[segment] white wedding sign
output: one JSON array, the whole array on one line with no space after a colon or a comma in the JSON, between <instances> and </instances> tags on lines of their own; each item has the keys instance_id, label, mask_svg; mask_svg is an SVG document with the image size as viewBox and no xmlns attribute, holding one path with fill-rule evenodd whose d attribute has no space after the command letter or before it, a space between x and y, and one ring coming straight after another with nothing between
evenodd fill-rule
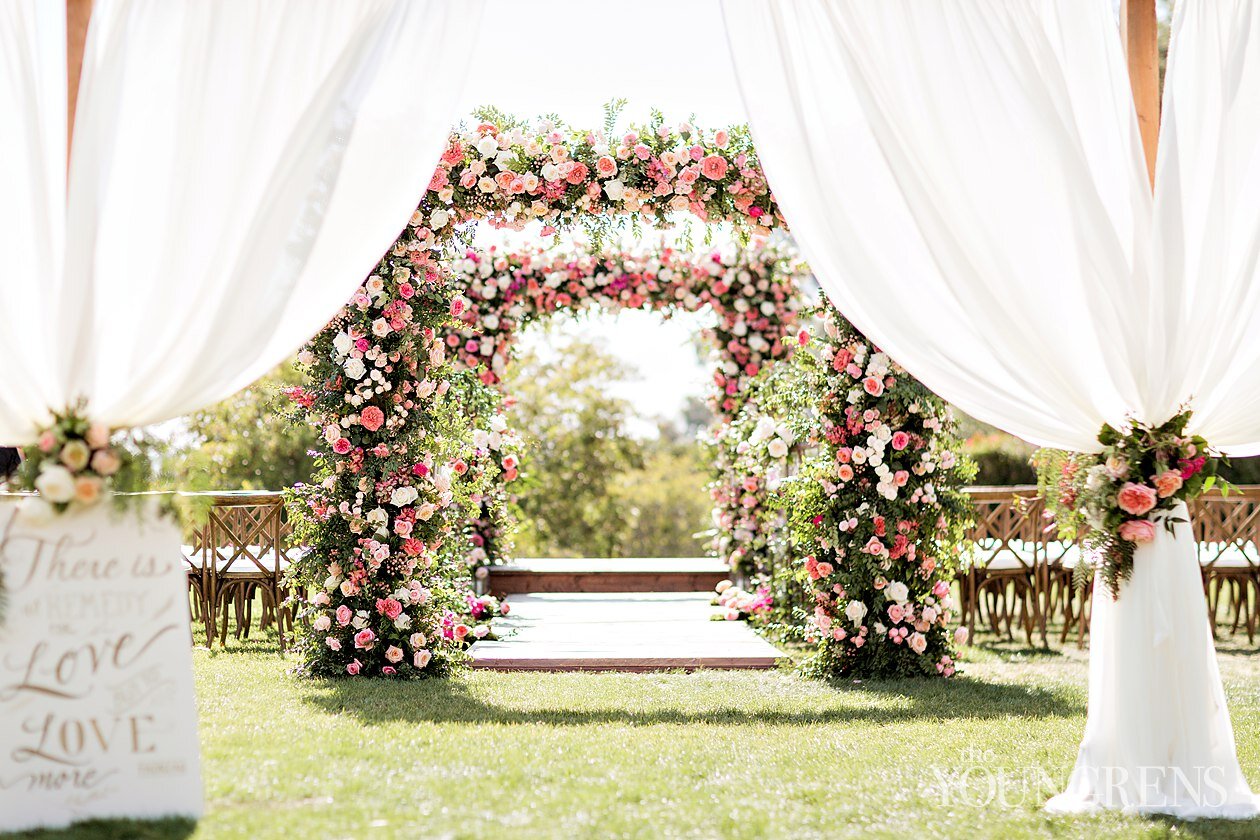
<instances>
[{"instance_id":1,"label":"white wedding sign","mask_svg":"<svg viewBox=\"0 0 1260 840\"><path fill-rule=\"evenodd\" d=\"M203 806L189 631L189 609L177 524L157 517L154 511L120 513L105 503L90 511L36 523L16 503L0 505L0 564L8 590L8 607L0 634L0 831L63 825L89 818L182 816L199 817Z\"/></svg>"}]
</instances>

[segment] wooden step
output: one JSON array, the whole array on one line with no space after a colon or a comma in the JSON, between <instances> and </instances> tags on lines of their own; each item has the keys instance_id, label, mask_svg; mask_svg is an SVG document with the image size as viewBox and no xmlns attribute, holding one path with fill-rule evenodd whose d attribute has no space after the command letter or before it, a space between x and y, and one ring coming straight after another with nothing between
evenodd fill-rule
<instances>
[{"instance_id":1,"label":"wooden step","mask_svg":"<svg viewBox=\"0 0 1260 840\"><path fill-rule=\"evenodd\" d=\"M473 668L500 670L557 671L647 671L677 669L772 669L782 654L743 622L715 621L709 618L717 612L706 593L548 593L509 596L510 615L494 622L499 641L478 641L470 650Z\"/></svg>"},{"instance_id":2,"label":"wooden step","mask_svg":"<svg viewBox=\"0 0 1260 840\"><path fill-rule=\"evenodd\" d=\"M500 596L513 594L582 592L593 593L656 592L711 592L718 583L730 575L725 564L714 558L540 558L520 559L508 565L490 567L487 585L490 592Z\"/></svg>"}]
</instances>

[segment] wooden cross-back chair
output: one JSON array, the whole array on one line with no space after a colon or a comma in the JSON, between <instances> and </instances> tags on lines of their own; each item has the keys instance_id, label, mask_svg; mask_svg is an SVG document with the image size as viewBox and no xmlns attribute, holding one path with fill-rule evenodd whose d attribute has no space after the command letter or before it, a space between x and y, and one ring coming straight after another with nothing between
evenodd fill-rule
<instances>
[{"instance_id":1,"label":"wooden cross-back chair","mask_svg":"<svg viewBox=\"0 0 1260 840\"><path fill-rule=\"evenodd\" d=\"M1013 638L1013 628L1018 624L1031 645L1034 632L1041 627L1042 574L1038 567L1037 545L1041 538L1039 517L1030 509L1038 502L1036 487L977 487L969 490L975 509L975 522L967 535L972 547L967 567L960 575L963 613L970 633L974 636L976 621L984 620L993 632Z\"/></svg>"},{"instance_id":2,"label":"wooden cross-back chair","mask_svg":"<svg viewBox=\"0 0 1260 840\"><path fill-rule=\"evenodd\" d=\"M1224 497L1218 492L1210 492L1197 499L1191 511L1192 527L1196 539L1208 606L1209 619L1215 636L1221 626L1229 626L1229 633L1237 633L1240 627L1246 631L1249 642L1254 644L1257 631L1257 605L1260 600L1260 487L1248 487ZM1225 614L1223 622L1221 615L1223 605Z\"/></svg>"},{"instance_id":3,"label":"wooden cross-back chair","mask_svg":"<svg viewBox=\"0 0 1260 840\"><path fill-rule=\"evenodd\" d=\"M264 629L275 625L281 652L286 648L285 628L292 629L292 618L284 604L287 593L284 580L289 561L285 546L289 533L283 494L270 492L207 493L210 503L206 523L185 550L185 558L189 564L189 582L194 598L199 600L201 617L205 625L207 646L212 646L216 634L221 645L225 643L230 622L234 617L236 638L248 638L253 621L254 596L261 596L260 628Z\"/></svg>"}]
</instances>

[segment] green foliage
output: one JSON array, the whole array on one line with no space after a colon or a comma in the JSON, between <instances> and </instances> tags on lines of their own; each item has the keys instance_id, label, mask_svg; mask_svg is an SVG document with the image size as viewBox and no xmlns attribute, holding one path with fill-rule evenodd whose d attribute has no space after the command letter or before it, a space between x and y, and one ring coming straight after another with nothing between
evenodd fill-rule
<instances>
[{"instance_id":1,"label":"green foliage","mask_svg":"<svg viewBox=\"0 0 1260 840\"><path fill-rule=\"evenodd\" d=\"M309 426L291 418L283 390L303 383L306 379L291 362L285 362L270 373L228 399L195 412L187 417L189 441L169 453L164 467L175 487L184 490L278 490L309 481L316 465L310 453L318 444L317 432Z\"/></svg>"},{"instance_id":2,"label":"green foliage","mask_svg":"<svg viewBox=\"0 0 1260 840\"><path fill-rule=\"evenodd\" d=\"M1031 485L1037 482L1037 472L1031 461L1034 447L1012 436L995 431L979 432L968 437L962 444L962 451L976 464L977 472L975 483L981 486Z\"/></svg>"},{"instance_id":3,"label":"green foliage","mask_svg":"<svg viewBox=\"0 0 1260 840\"><path fill-rule=\"evenodd\" d=\"M623 473L644 467L642 444L626 435L626 427L634 412L626 400L607 394L608 385L625 379L631 372L596 344L577 339L558 350L557 359L545 361L532 351L521 353L506 383L516 399L508 417L525 442L521 481L514 490L522 527L518 545L523 554L550 556L620 556L632 526L632 516L615 491Z\"/></svg>"},{"instance_id":4,"label":"green foliage","mask_svg":"<svg viewBox=\"0 0 1260 840\"><path fill-rule=\"evenodd\" d=\"M705 554L702 532L710 521L711 509L706 486L711 465L704 448L694 440L676 436L667 427L660 438L642 442L643 468L622 473L612 489L614 495L629 514L629 526L622 543L625 555L640 557L680 557L699 556Z\"/></svg>"}]
</instances>

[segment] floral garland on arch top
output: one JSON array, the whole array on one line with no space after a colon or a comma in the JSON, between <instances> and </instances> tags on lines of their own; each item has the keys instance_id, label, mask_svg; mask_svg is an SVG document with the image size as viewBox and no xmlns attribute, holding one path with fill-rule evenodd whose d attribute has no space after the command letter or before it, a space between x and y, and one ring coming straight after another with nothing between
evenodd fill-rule
<instances>
[{"instance_id":1,"label":"floral garland on arch top","mask_svg":"<svg viewBox=\"0 0 1260 840\"><path fill-rule=\"evenodd\" d=\"M410 677L439 673L455 663L471 628L453 617L468 614L467 558L474 550L467 523L481 516L484 494L504 462L475 440L478 428L489 438L498 397L480 382L453 369L444 336L460 312L459 291L445 258L464 258L463 227L482 220L501 227L523 228L531 219L544 223L544 234L582 222L599 231L618 219L668 224L673 213L686 212L708 222L728 222L747 234L764 233L782 222L744 127L705 132L687 123L668 127L658 115L648 125L616 132L614 108L604 129L579 130L549 120L530 125L487 111L476 128L454 132L409 224L340 314L310 342L299 358L310 384L290 391L297 413L323 433L313 483L295 488L291 506L299 539L312 548L294 568L299 614L299 648L306 672L323 675Z\"/></svg>"}]
</instances>

